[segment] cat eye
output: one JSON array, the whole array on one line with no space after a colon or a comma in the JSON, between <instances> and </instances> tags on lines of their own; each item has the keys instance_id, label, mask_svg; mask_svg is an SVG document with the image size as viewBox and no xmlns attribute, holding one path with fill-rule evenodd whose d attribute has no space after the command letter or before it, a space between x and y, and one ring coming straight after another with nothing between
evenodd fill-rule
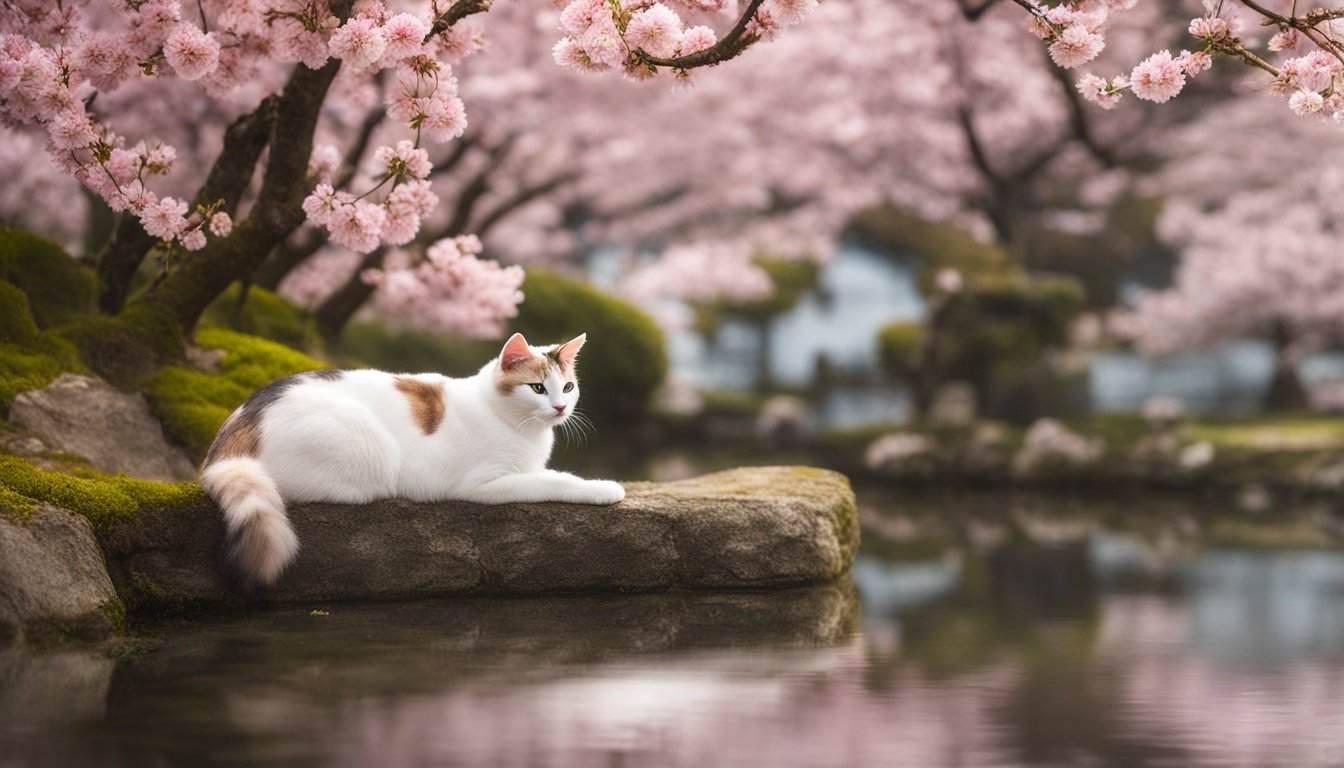
<instances>
[{"instance_id":1,"label":"cat eye","mask_svg":"<svg viewBox=\"0 0 1344 768\"><path fill-rule=\"evenodd\" d=\"M567 382L563 388L563 393L568 393L572 391L575 386L573 382Z\"/></svg>"},{"instance_id":2,"label":"cat eye","mask_svg":"<svg viewBox=\"0 0 1344 768\"><path fill-rule=\"evenodd\" d=\"M546 394L546 389L544 385L545 384L535 383L529 385L534 392L538 394Z\"/></svg>"}]
</instances>

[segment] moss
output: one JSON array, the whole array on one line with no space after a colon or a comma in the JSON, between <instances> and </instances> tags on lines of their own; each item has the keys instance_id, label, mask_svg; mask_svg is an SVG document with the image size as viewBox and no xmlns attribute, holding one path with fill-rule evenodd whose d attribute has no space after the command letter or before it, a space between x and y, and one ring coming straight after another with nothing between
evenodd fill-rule
<instances>
[{"instance_id":1,"label":"moss","mask_svg":"<svg viewBox=\"0 0 1344 768\"><path fill-rule=\"evenodd\" d=\"M595 420L610 422L642 417L647 411L653 393L661 384L668 370L663 336L651 318L634 306L585 284L544 270L528 270L522 289L526 298L511 329L520 332L535 344L563 341L583 333L588 333L588 340L580 357L579 368L583 389L583 410Z\"/></svg>"},{"instance_id":2,"label":"moss","mask_svg":"<svg viewBox=\"0 0 1344 768\"><path fill-rule=\"evenodd\" d=\"M183 445L197 458L202 458L222 422L255 390L275 380L298 372L330 367L324 363L276 343L224 329L202 328L196 333L196 341L202 347L225 350L226 354L220 361L218 374L177 366L164 367L146 382L145 390L152 409L161 420L170 436Z\"/></svg>"},{"instance_id":3,"label":"moss","mask_svg":"<svg viewBox=\"0 0 1344 768\"><path fill-rule=\"evenodd\" d=\"M43 503L70 510L86 517L96 530L106 530L117 522L135 519L142 510L181 508L201 498L204 492L194 483L168 483L131 478L124 475L108 475L85 469L78 476L39 469L26 459L12 456L0 456L0 504L30 510Z\"/></svg>"},{"instance_id":4,"label":"moss","mask_svg":"<svg viewBox=\"0 0 1344 768\"><path fill-rule=\"evenodd\" d=\"M76 316L92 311L98 283L92 271L80 265L56 243L34 235L0 225L0 278L17 286L28 298L32 308L32 315L38 327L49 328L69 321Z\"/></svg>"},{"instance_id":5,"label":"moss","mask_svg":"<svg viewBox=\"0 0 1344 768\"><path fill-rule=\"evenodd\" d=\"M168 310L144 304L133 303L116 316L91 315L78 318L56 330L60 335L74 344L78 350L80 359L89 368L115 384L134 387L161 366L181 359L184 350L182 330Z\"/></svg>"},{"instance_id":6,"label":"moss","mask_svg":"<svg viewBox=\"0 0 1344 768\"><path fill-rule=\"evenodd\" d=\"M0 280L0 413L6 414L15 397L21 392L43 387L63 372L82 370L74 347L68 342L52 333L39 330L29 311L28 297L14 285Z\"/></svg>"},{"instance_id":7,"label":"moss","mask_svg":"<svg viewBox=\"0 0 1344 768\"><path fill-rule=\"evenodd\" d=\"M322 342L311 316L303 309L272 292L256 286L248 287L245 298L240 302L241 288L235 283L204 311L201 321L202 325L226 328L274 341L300 350L321 350Z\"/></svg>"},{"instance_id":8,"label":"moss","mask_svg":"<svg viewBox=\"0 0 1344 768\"><path fill-rule=\"evenodd\" d=\"M926 335L924 325L919 322L898 321L883 326L879 329L877 341L880 362L884 370L890 375L899 379L908 379L916 375L920 362L920 353L924 345Z\"/></svg>"},{"instance_id":9,"label":"moss","mask_svg":"<svg viewBox=\"0 0 1344 768\"><path fill-rule=\"evenodd\" d=\"M118 633L125 630L126 616L125 608L120 600L110 600L101 604L99 608L108 619Z\"/></svg>"},{"instance_id":10,"label":"moss","mask_svg":"<svg viewBox=\"0 0 1344 768\"><path fill-rule=\"evenodd\" d=\"M1235 421L1192 423L1184 426L1183 435L1191 441L1208 441L1219 448L1302 450L1336 448L1344 445L1344 420L1315 417L1290 417L1269 416Z\"/></svg>"},{"instance_id":11,"label":"moss","mask_svg":"<svg viewBox=\"0 0 1344 768\"><path fill-rule=\"evenodd\" d=\"M0 484L0 518L11 522L23 524L29 521L38 508L37 502L30 498Z\"/></svg>"}]
</instances>

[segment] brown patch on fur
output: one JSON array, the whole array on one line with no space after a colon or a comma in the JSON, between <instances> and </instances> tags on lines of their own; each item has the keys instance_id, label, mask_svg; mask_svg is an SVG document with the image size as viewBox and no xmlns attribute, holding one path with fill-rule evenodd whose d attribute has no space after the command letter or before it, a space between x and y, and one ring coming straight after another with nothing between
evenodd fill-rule
<instances>
[{"instance_id":1,"label":"brown patch on fur","mask_svg":"<svg viewBox=\"0 0 1344 768\"><path fill-rule=\"evenodd\" d=\"M245 408L241 411L231 415L222 426L208 450L203 466L208 466L219 460L240 457L255 457L259 454L261 437L260 428L260 415L257 410Z\"/></svg>"},{"instance_id":2,"label":"brown patch on fur","mask_svg":"<svg viewBox=\"0 0 1344 768\"><path fill-rule=\"evenodd\" d=\"M499 391L503 394L509 394L518 386L542 382L553 365L548 359L533 356L530 360L516 364L510 368L501 371L497 383Z\"/></svg>"},{"instance_id":3,"label":"brown patch on fur","mask_svg":"<svg viewBox=\"0 0 1344 768\"><path fill-rule=\"evenodd\" d=\"M395 377L394 386L406 397L409 402L413 418L427 436L431 434L440 426L445 414L444 389L442 383L431 383L409 377Z\"/></svg>"}]
</instances>

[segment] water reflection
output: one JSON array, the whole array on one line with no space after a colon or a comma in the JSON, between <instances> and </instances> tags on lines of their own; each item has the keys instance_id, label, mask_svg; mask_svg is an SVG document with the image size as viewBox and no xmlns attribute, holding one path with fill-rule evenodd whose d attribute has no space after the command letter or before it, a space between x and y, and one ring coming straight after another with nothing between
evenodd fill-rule
<instances>
[{"instance_id":1,"label":"water reflection","mask_svg":"<svg viewBox=\"0 0 1344 768\"><path fill-rule=\"evenodd\" d=\"M1175 500L1087 502L998 496L921 499L863 494L868 539L852 576L863 605L861 620L851 586L781 592L475 600L363 606L322 606L330 615L310 615L311 606L246 616L219 616L167 628L157 651L100 666L54 656L0 658L0 765L128 765L833 766L1344 766L1344 552L1321 543L1322 510L1278 510L1274 523ZM70 708L43 704L43 689L72 699ZM1318 542L1316 550L1283 549L1282 542Z\"/></svg>"}]
</instances>

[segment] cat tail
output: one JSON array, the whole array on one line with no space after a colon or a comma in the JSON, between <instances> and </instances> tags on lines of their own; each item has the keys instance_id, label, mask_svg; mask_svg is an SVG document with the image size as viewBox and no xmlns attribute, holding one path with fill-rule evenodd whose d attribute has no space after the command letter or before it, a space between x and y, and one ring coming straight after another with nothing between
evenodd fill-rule
<instances>
[{"instance_id":1,"label":"cat tail","mask_svg":"<svg viewBox=\"0 0 1344 768\"><path fill-rule=\"evenodd\" d=\"M221 507L226 530L223 556L226 573L243 590L272 586L297 556L299 541L286 514L284 503L274 481L260 461L245 456L218 460L206 466L201 475L201 486Z\"/></svg>"}]
</instances>

